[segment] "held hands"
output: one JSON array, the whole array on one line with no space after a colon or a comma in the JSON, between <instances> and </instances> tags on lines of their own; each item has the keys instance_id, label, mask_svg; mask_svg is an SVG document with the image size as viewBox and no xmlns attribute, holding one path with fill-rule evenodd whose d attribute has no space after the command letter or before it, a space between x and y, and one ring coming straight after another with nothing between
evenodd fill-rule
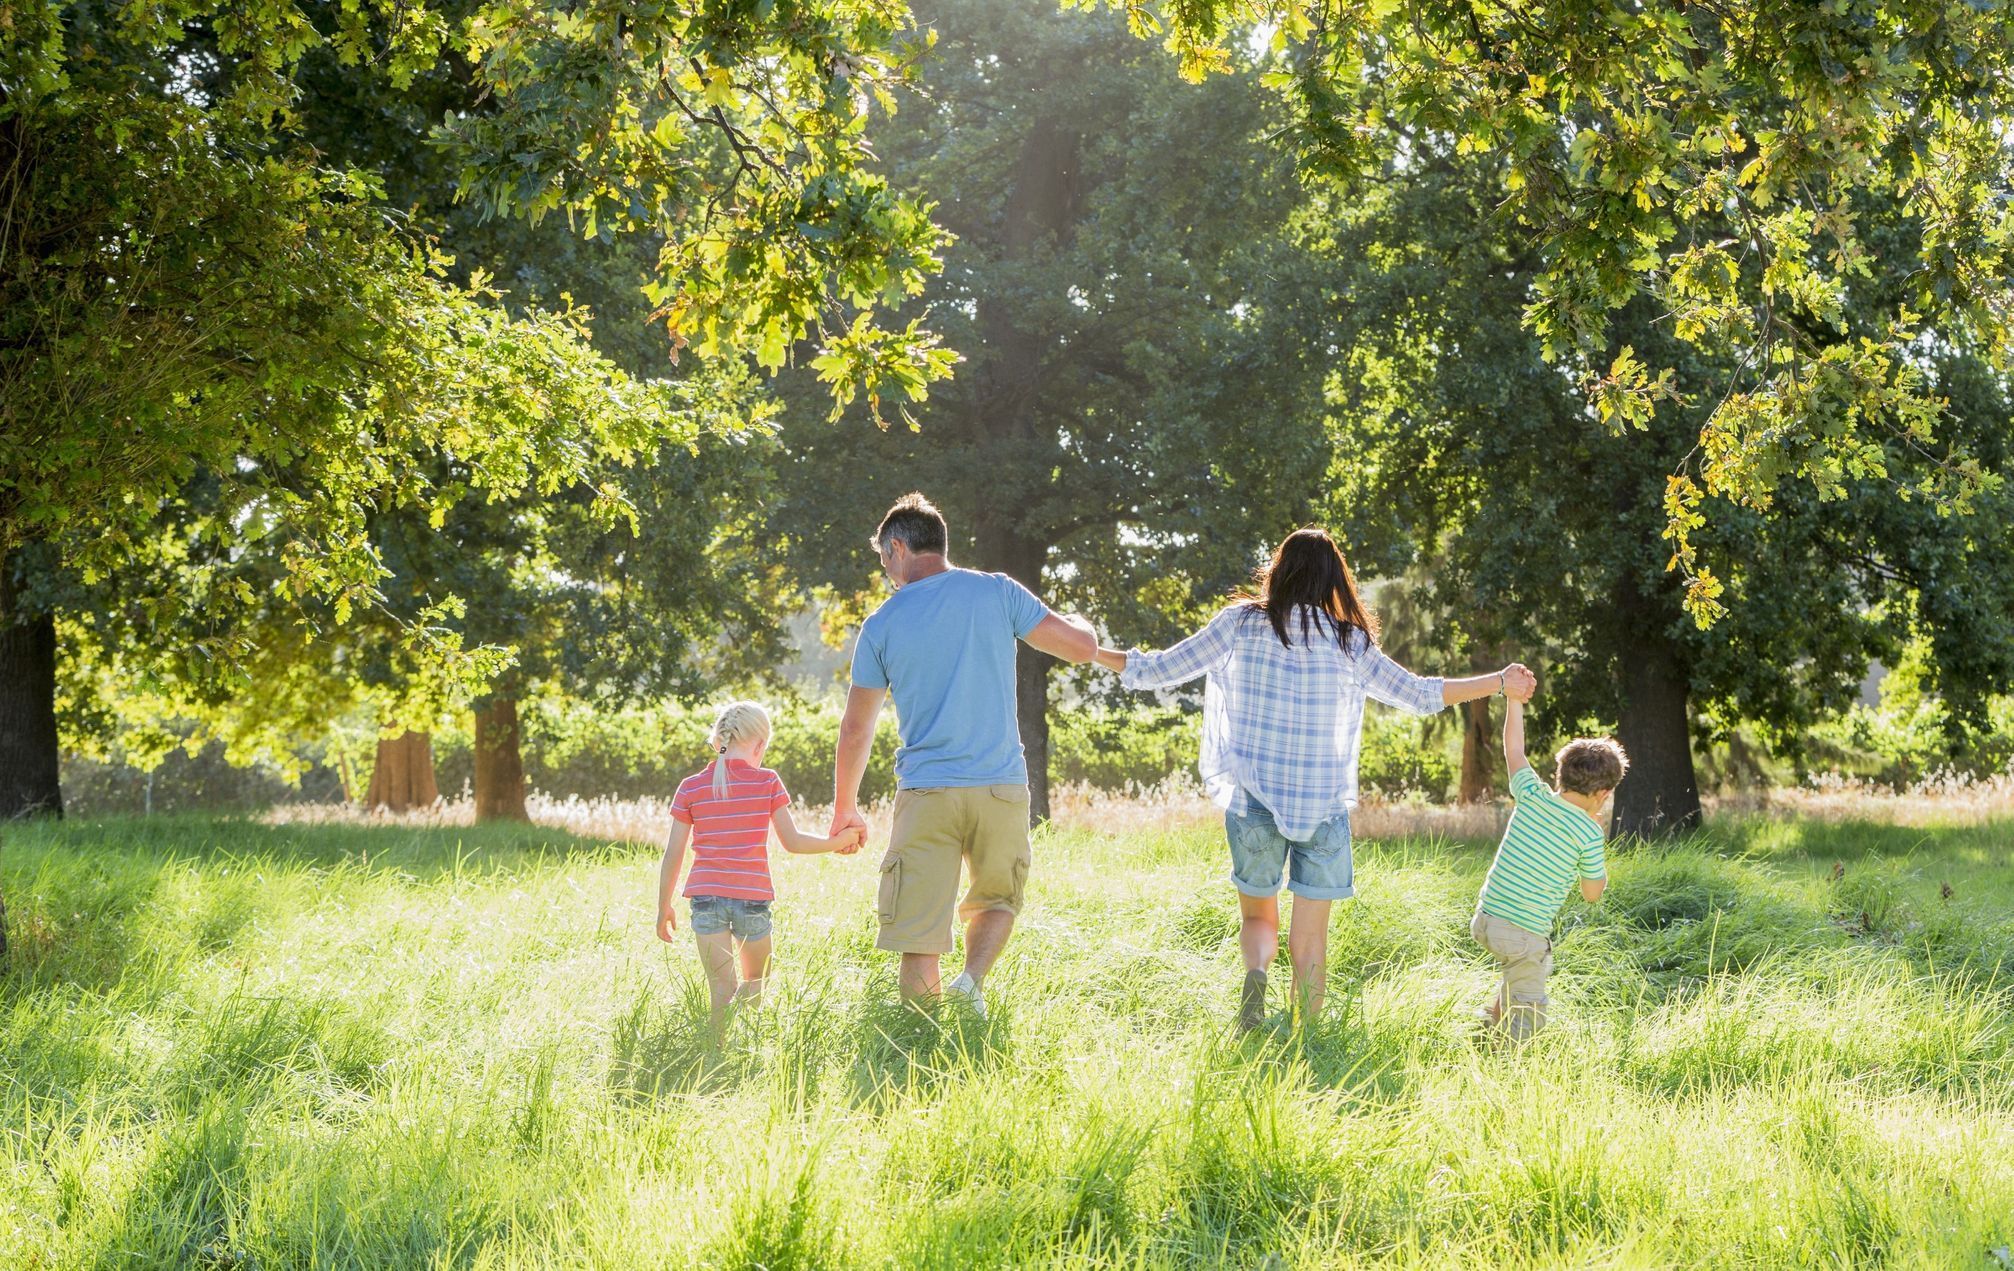
<instances>
[{"instance_id":1,"label":"held hands","mask_svg":"<svg viewBox=\"0 0 2014 1271\"><path fill-rule=\"evenodd\" d=\"M865 819L856 807L840 807L835 806L827 836L835 841L834 852L843 855L850 855L858 852L865 842L868 827ZM839 846L840 841L847 842L846 846Z\"/></svg>"},{"instance_id":2,"label":"held hands","mask_svg":"<svg viewBox=\"0 0 2014 1271\"><path fill-rule=\"evenodd\" d=\"M1534 694L1536 686L1536 678L1533 672L1522 663L1511 663L1501 672L1503 691L1506 697L1521 703L1528 703Z\"/></svg>"}]
</instances>

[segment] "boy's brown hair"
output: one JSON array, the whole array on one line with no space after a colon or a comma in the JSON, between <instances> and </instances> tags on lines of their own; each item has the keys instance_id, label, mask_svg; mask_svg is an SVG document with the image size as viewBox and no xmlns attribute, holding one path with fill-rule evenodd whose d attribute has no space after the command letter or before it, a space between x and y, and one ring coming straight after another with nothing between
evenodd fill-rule
<instances>
[{"instance_id":1,"label":"boy's brown hair","mask_svg":"<svg viewBox=\"0 0 2014 1271\"><path fill-rule=\"evenodd\" d=\"M1568 743L1556 754L1556 785L1560 790L1585 795L1592 795L1617 788L1628 770L1629 760L1622 746L1612 738L1577 738Z\"/></svg>"}]
</instances>

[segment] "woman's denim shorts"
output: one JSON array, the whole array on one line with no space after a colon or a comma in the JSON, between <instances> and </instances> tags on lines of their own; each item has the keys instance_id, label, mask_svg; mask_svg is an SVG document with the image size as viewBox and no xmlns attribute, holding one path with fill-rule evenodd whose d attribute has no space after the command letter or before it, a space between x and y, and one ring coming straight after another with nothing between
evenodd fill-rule
<instances>
[{"instance_id":1,"label":"woman's denim shorts","mask_svg":"<svg viewBox=\"0 0 2014 1271\"><path fill-rule=\"evenodd\" d=\"M1288 840L1281 834L1270 811L1254 799L1246 799L1247 812L1226 812L1226 830L1232 857L1231 881L1241 893L1259 898L1277 895L1285 878L1287 889L1296 896L1312 900L1348 899L1354 895L1350 824L1347 812L1318 825L1307 841Z\"/></svg>"}]
</instances>

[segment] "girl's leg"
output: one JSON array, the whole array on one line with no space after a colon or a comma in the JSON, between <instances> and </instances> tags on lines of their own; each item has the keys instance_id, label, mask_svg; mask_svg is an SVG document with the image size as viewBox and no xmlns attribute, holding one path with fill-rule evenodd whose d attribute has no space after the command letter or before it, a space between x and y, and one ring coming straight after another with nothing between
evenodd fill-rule
<instances>
[{"instance_id":1,"label":"girl's leg","mask_svg":"<svg viewBox=\"0 0 2014 1271\"><path fill-rule=\"evenodd\" d=\"M757 939L743 942L739 949L741 982L737 995L739 1000L749 1001L759 1005L765 989L767 971L771 953L772 940L768 934Z\"/></svg>"},{"instance_id":2,"label":"girl's leg","mask_svg":"<svg viewBox=\"0 0 2014 1271\"><path fill-rule=\"evenodd\" d=\"M1304 1020L1310 1022L1321 1012L1325 993L1326 962L1332 901L1309 899L1297 896L1293 901L1289 945L1290 956L1293 966L1294 1001Z\"/></svg>"},{"instance_id":3,"label":"girl's leg","mask_svg":"<svg viewBox=\"0 0 2014 1271\"><path fill-rule=\"evenodd\" d=\"M728 932L697 934L695 939L710 991L710 1032L717 1045L724 1037L727 1009L739 988L732 939Z\"/></svg>"}]
</instances>

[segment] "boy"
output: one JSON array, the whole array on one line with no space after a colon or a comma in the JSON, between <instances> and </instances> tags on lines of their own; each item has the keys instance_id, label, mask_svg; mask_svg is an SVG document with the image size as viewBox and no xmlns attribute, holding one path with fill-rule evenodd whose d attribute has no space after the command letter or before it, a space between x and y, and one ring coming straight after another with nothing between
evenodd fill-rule
<instances>
[{"instance_id":1,"label":"boy","mask_svg":"<svg viewBox=\"0 0 2014 1271\"><path fill-rule=\"evenodd\" d=\"M1606 886L1602 810L1628 768L1624 749L1612 739L1574 739L1557 753L1555 788L1548 788L1530 766L1524 751L1523 701L1507 698L1504 740L1510 787L1516 805L1483 886L1471 927L1473 937L1502 963L1503 975L1495 1000L1479 1012L1486 1026L1520 1041L1543 1026L1548 1001L1544 987L1552 966L1550 932L1577 879L1585 901L1596 902Z\"/></svg>"}]
</instances>

